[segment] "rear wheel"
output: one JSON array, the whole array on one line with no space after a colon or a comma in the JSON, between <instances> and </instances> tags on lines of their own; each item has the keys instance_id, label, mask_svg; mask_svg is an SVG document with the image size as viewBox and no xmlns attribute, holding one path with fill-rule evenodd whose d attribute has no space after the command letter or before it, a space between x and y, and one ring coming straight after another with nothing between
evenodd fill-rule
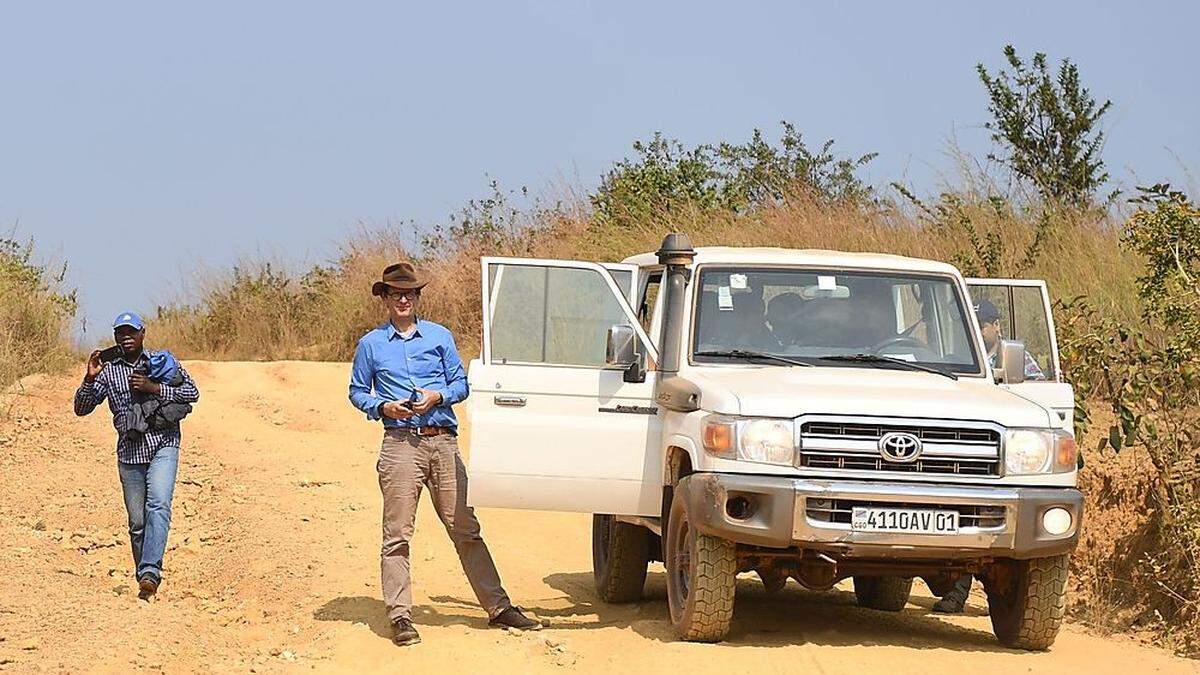
<instances>
[{"instance_id":1,"label":"rear wheel","mask_svg":"<svg viewBox=\"0 0 1200 675\"><path fill-rule=\"evenodd\" d=\"M983 578L994 632L1000 642L1006 646L1030 650L1045 650L1055 642L1065 611L1065 594L1070 555L1064 555L1027 560L1007 560L998 562Z\"/></svg>"},{"instance_id":2,"label":"rear wheel","mask_svg":"<svg viewBox=\"0 0 1200 675\"><path fill-rule=\"evenodd\" d=\"M897 612L904 608L909 598L913 581L912 577L884 576L855 576L853 579L855 596L860 606L883 611Z\"/></svg>"},{"instance_id":3,"label":"rear wheel","mask_svg":"<svg viewBox=\"0 0 1200 675\"><path fill-rule=\"evenodd\" d=\"M651 551L651 539L649 531L640 526L618 521L614 515L596 514L593 518L592 542L594 578L598 596L602 601L612 603L636 601L642 597Z\"/></svg>"},{"instance_id":4,"label":"rear wheel","mask_svg":"<svg viewBox=\"0 0 1200 675\"><path fill-rule=\"evenodd\" d=\"M681 492L676 490L673 497L666 535L665 560L670 618L676 633L680 638L688 641L715 642L724 638L730 627L733 612L737 567L735 546L732 542L700 533L691 526Z\"/></svg>"}]
</instances>

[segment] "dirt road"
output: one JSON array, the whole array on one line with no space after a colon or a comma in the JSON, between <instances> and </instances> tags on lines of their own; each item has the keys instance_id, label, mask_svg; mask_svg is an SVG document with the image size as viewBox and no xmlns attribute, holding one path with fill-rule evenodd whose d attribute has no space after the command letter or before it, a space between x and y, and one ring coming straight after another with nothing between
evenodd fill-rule
<instances>
[{"instance_id":1,"label":"dirt road","mask_svg":"<svg viewBox=\"0 0 1200 675\"><path fill-rule=\"evenodd\" d=\"M931 597L919 582L911 605L899 615L858 609L846 589L816 594L793 585L770 597L751 574L740 582L732 636L719 646L674 642L667 623L662 567L651 572L646 603L611 607L596 602L591 582L589 516L483 509L484 532L511 596L552 626L539 634L516 635L488 629L427 498L423 499L414 543L415 618L425 642L403 650L391 646L379 592L378 563L380 501L374 467L380 433L345 402L345 364L281 363L188 363L203 392L197 412L187 421L164 586L155 603L138 602L133 591L111 428L104 410L80 421L69 412L75 376L31 378L21 394L6 397L9 418L0 425L0 671L295 671L522 672L567 670L623 672L878 672L900 673L1025 672L1200 673L1198 665L1121 637L1097 637L1068 625L1050 653L1032 654L1000 649L991 634L982 598L974 597L967 616L948 618L930 614Z\"/></svg>"}]
</instances>

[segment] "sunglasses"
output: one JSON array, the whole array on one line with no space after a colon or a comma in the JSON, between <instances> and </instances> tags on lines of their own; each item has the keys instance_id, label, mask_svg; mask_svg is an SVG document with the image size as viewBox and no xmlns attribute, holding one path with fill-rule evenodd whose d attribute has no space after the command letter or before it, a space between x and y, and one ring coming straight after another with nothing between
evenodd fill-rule
<instances>
[{"instance_id":1,"label":"sunglasses","mask_svg":"<svg viewBox=\"0 0 1200 675\"><path fill-rule=\"evenodd\" d=\"M383 298L393 301L397 301L403 299L414 300L420 296L420 290L393 290L383 294Z\"/></svg>"}]
</instances>

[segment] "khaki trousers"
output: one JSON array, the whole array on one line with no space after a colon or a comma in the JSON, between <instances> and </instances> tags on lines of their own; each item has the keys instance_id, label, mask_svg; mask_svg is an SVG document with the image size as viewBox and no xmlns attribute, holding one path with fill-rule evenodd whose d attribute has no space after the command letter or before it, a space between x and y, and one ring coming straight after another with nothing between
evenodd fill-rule
<instances>
[{"instance_id":1,"label":"khaki trousers","mask_svg":"<svg viewBox=\"0 0 1200 675\"><path fill-rule=\"evenodd\" d=\"M383 500L381 567L382 588L389 620L410 619L412 602L411 588L410 541L414 530L416 511L423 484L428 487L434 507L456 548L462 567L479 602L492 619L511 606L487 547L481 536L480 525L473 512L466 504L467 475L458 450L457 437L449 434L429 437L419 437L386 428L377 468Z\"/></svg>"}]
</instances>

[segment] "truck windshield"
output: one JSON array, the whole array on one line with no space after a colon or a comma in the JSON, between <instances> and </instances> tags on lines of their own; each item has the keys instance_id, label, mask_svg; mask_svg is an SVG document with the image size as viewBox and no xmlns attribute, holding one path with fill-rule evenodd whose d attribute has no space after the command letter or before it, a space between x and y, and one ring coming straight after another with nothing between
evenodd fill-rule
<instances>
[{"instance_id":1,"label":"truck windshield","mask_svg":"<svg viewBox=\"0 0 1200 675\"><path fill-rule=\"evenodd\" d=\"M967 306L957 284L950 276L901 273L807 269L703 267L700 272L698 303L694 313L693 358L698 362L725 362L741 360L728 354L742 350L782 356L823 367L868 367L864 359L828 359L832 356L877 355L928 366L949 374L981 374L981 366L966 316Z\"/></svg>"}]
</instances>

